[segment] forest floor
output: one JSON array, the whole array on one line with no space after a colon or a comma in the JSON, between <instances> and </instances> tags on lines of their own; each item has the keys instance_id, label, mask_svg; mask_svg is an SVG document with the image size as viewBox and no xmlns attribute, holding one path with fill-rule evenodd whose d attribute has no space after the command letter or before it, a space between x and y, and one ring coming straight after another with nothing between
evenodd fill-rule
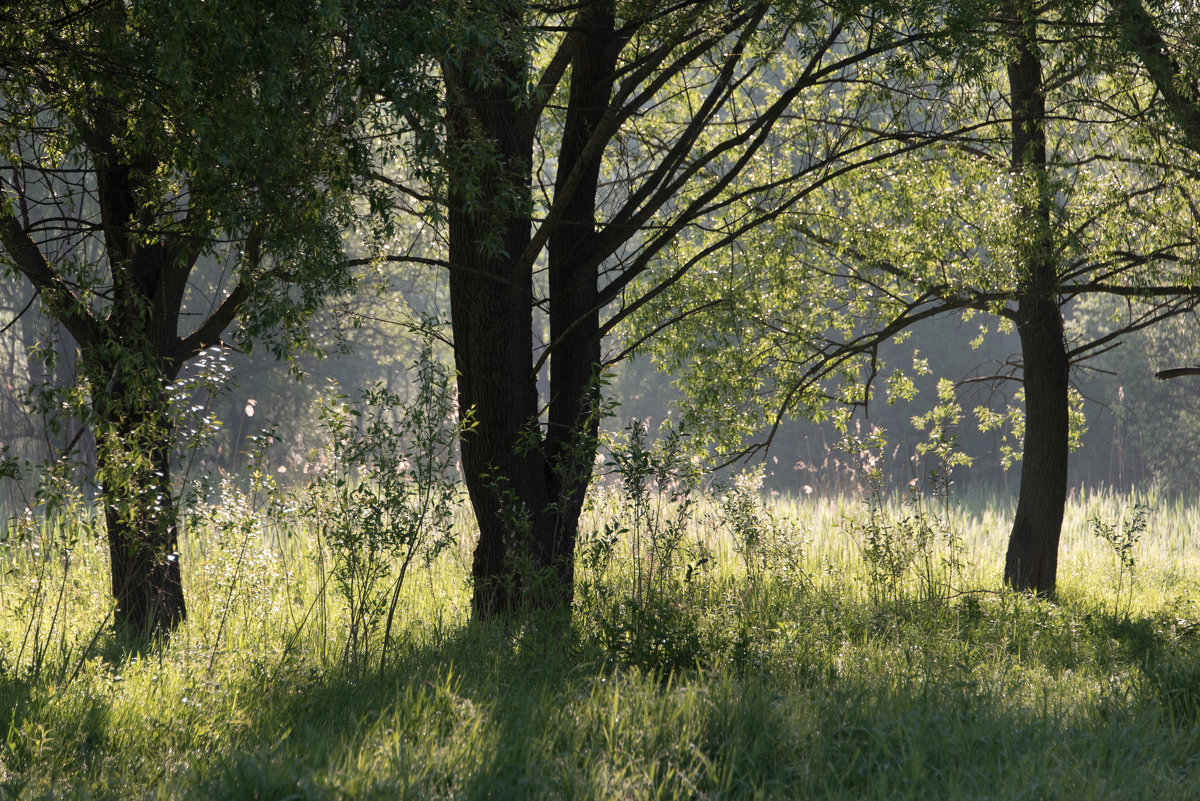
<instances>
[{"instance_id":1,"label":"forest floor","mask_svg":"<svg viewBox=\"0 0 1200 801\"><path fill-rule=\"evenodd\" d=\"M386 648L383 636L393 583L355 571L313 530L274 531L247 505L231 504L189 524L183 554L190 619L170 640L135 646L111 633L104 543L84 526L39 527L0 546L0 798L222 799L459 798L1200 799L1200 506L1154 498L1141 516L1128 498L1100 495L1072 498L1064 528L1057 599L1053 602L1006 592L998 581L1011 509L1007 503L976 497L933 508L806 497L739 506L714 502L689 508L659 504L648 518L622 519L621 501L602 494L585 519L574 620L483 625L469 619L469 541L408 572Z\"/></svg>"}]
</instances>

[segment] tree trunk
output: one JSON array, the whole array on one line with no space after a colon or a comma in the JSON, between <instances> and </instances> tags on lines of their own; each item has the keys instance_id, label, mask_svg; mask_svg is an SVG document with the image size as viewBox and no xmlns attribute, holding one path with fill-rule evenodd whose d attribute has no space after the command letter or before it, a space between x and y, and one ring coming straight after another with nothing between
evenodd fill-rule
<instances>
[{"instance_id":1,"label":"tree trunk","mask_svg":"<svg viewBox=\"0 0 1200 801\"><path fill-rule=\"evenodd\" d=\"M1004 580L1013 588L1050 596L1055 590L1058 549L1066 497L1069 442L1069 363L1057 293L1057 265L1051 228L1051 195L1047 177L1046 108L1041 66L1036 50L1037 32L1035 11L1010 4L1016 59L1008 64L1012 110L1012 162L1021 209L1017 235L1025 236L1019 247L1023 273L1016 317L1022 349L1026 412L1020 488L1017 508L1006 557Z\"/></svg>"},{"instance_id":2,"label":"tree trunk","mask_svg":"<svg viewBox=\"0 0 1200 801\"><path fill-rule=\"evenodd\" d=\"M97 471L110 551L112 590L116 603L116 624L141 634L170 632L187 619L178 554L177 510L169 476L172 439L165 376L148 365L139 376L127 360L118 359L103 385L103 372L93 372L93 408L97 446Z\"/></svg>"},{"instance_id":3,"label":"tree trunk","mask_svg":"<svg viewBox=\"0 0 1200 801\"><path fill-rule=\"evenodd\" d=\"M514 88L529 85L527 62L511 41L491 52L460 53L445 65L447 96L447 151L451 161L449 195L450 288L460 406L472 414L473 427L460 442L465 478L480 532L473 563L473 607L478 618L536 610L569 612L573 598L575 549L579 519L597 448L601 338L596 270L589 266L595 235L595 203L603 150L591 141L608 106L619 45L610 1L600 0L582 9L575 20L580 42L570 59L571 86L557 167L552 228L547 241L550 336L550 390L544 435L532 352L534 289L532 274L517 263L531 243L534 128L537 118L529 103L514 96ZM509 8L509 30L520 31L519 8Z\"/></svg>"},{"instance_id":4,"label":"tree trunk","mask_svg":"<svg viewBox=\"0 0 1200 801\"><path fill-rule=\"evenodd\" d=\"M530 220L533 126L525 107L513 95L513 88L527 85L526 66L521 53L463 53L461 63L445 64L447 95L447 151L451 160L448 212L451 310L460 407L471 416L472 429L461 438L463 473L480 532L472 566L474 611L481 619L510 614L523 606L535 582L531 543L546 538L542 531L549 503L538 419L538 394L531 363L533 282L531 272L518 270L515 261L530 242ZM481 88L470 71L478 66L489 83ZM519 18L511 22L519 30Z\"/></svg>"},{"instance_id":5,"label":"tree trunk","mask_svg":"<svg viewBox=\"0 0 1200 801\"><path fill-rule=\"evenodd\" d=\"M546 530L551 539L539 545L540 557L555 577L557 591L550 601L569 611L574 592L574 557L579 521L597 450L601 398L600 383L601 339L596 270L590 267L595 235L596 197L604 148L588 147L610 102L617 53L622 42L616 31L610 2L598 2L581 12L576 23L583 39L572 61L571 84L556 177L555 203L561 216L548 241L551 352L550 357L550 397L547 434L547 480L555 506L555 524Z\"/></svg>"},{"instance_id":6,"label":"tree trunk","mask_svg":"<svg viewBox=\"0 0 1200 801\"><path fill-rule=\"evenodd\" d=\"M1004 577L1006 583L1018 590L1032 590L1041 595L1052 596L1055 590L1058 552L1067 488L1069 437L1068 388L1069 367L1064 341L1062 320L1057 304L1047 298L1027 298L1020 301L1018 330L1022 344L1026 414L1019 498L1006 557Z\"/></svg>"}]
</instances>

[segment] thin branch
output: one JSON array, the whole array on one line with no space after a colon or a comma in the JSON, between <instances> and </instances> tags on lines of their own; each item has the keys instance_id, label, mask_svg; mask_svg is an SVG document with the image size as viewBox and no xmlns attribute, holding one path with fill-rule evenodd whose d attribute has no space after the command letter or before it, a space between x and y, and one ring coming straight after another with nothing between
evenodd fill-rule
<instances>
[{"instance_id":1,"label":"thin branch","mask_svg":"<svg viewBox=\"0 0 1200 801\"><path fill-rule=\"evenodd\" d=\"M35 292L19 313L8 323L2 328L0 328L0 337L4 334L16 324L31 308L38 295L36 291Z\"/></svg>"}]
</instances>

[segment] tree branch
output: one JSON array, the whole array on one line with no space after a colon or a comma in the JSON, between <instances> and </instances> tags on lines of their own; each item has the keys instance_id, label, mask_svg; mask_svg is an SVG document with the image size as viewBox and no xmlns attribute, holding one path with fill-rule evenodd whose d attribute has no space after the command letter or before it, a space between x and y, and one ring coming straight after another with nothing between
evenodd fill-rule
<instances>
[{"instance_id":1,"label":"tree branch","mask_svg":"<svg viewBox=\"0 0 1200 801\"><path fill-rule=\"evenodd\" d=\"M98 338L97 323L92 317L89 309L61 276L56 273L28 233L11 212L0 213L0 240L9 254L16 269L28 279L40 297L47 312L64 325L81 347L89 346Z\"/></svg>"}]
</instances>

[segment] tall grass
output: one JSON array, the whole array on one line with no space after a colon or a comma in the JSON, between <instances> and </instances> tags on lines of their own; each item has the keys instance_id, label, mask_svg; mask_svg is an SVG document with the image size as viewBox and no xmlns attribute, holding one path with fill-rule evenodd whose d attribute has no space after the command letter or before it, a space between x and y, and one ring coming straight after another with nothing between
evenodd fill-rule
<instances>
[{"instance_id":1,"label":"tall grass","mask_svg":"<svg viewBox=\"0 0 1200 801\"><path fill-rule=\"evenodd\" d=\"M1192 540L1200 515L1195 504L1151 498L1148 528L1136 546L1131 600L1117 599L1119 566L1108 543L1094 535L1089 519L1118 520L1132 499L1093 492L1072 498L1064 532L1057 603L1007 593L998 581L1012 508L1006 500L977 496L956 499L952 507L962 567L945 595L928 596L915 572L907 572L897 595L875 593L862 558L861 498L775 498L766 511L787 523L799 564L766 563L751 576L717 497L689 509L688 548L707 559L680 558L658 594L646 594L628 538L617 541L611 561L580 567L580 598L572 624L479 625L468 616L470 534L463 519L458 546L404 583L387 669L366 669L343 654L350 618L322 570L330 556L303 522L271 519L233 503L192 519L182 538L189 621L173 638L148 645L121 641L109 630L106 548L88 526L40 525L0 549L0 794L4 798L1200 798L1200 545ZM587 531L620 530L618 498L600 493L584 519Z\"/></svg>"}]
</instances>

